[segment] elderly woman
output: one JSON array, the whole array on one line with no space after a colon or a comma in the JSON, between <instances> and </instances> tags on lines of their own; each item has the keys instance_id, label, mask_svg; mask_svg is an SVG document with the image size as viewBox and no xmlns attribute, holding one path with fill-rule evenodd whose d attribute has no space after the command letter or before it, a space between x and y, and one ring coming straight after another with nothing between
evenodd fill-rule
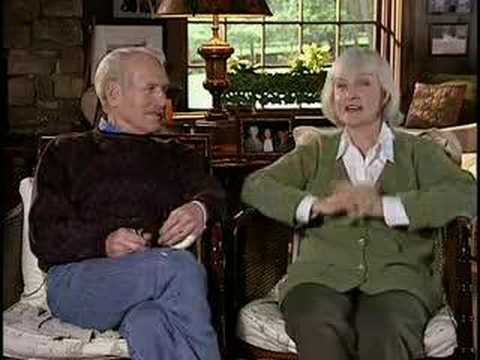
<instances>
[{"instance_id":1,"label":"elderly woman","mask_svg":"<svg viewBox=\"0 0 480 360\"><path fill-rule=\"evenodd\" d=\"M374 51L349 48L336 60L328 74L322 94L323 113L341 129L330 135L318 135L298 144L295 149L271 165L252 174L245 182L242 197L245 202L255 207L265 215L293 226L305 226L305 234L297 261L289 267L287 282L281 292L281 308L285 318L287 332L295 342L301 360L318 359L318 353L328 360L345 359L412 359L423 355L423 332L429 317L441 306L441 282L433 268L433 247L438 228L460 215L474 216L476 212L476 187L474 181L447 157L441 147L431 142L391 128L401 117L399 110L399 94L394 84L388 63Z\"/></svg>"}]
</instances>

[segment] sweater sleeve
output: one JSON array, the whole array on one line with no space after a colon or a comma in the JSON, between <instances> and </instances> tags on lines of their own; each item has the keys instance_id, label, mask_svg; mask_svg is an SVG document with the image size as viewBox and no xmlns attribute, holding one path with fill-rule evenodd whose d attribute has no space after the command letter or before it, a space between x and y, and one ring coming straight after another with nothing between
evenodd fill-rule
<instances>
[{"instance_id":1,"label":"sweater sleeve","mask_svg":"<svg viewBox=\"0 0 480 360\"><path fill-rule=\"evenodd\" d=\"M257 209L262 213L267 216L282 222L293 226L295 222L296 209L302 200L309 193L305 190L308 180L312 178L318 163L318 152L319 144L315 139L306 144L297 146L296 148L265 168L259 170L247 177L243 186L242 193L242 200Z\"/></svg>"},{"instance_id":2,"label":"sweater sleeve","mask_svg":"<svg viewBox=\"0 0 480 360\"><path fill-rule=\"evenodd\" d=\"M224 190L216 179L207 172L205 161L197 152L192 149L181 146L177 163L179 172L177 178L182 187L185 202L197 200L205 206L207 213L207 223L209 223L223 219L226 211L226 196Z\"/></svg>"},{"instance_id":3,"label":"sweater sleeve","mask_svg":"<svg viewBox=\"0 0 480 360\"><path fill-rule=\"evenodd\" d=\"M425 141L418 141L415 145L413 157L415 170L419 186L418 190L406 192L398 194L404 206L410 222L409 229L413 231L424 228L435 228L443 226L458 216L465 216L470 218L476 216L477 210L476 182L472 176L451 161L440 147L435 144Z\"/></svg>"},{"instance_id":4,"label":"sweater sleeve","mask_svg":"<svg viewBox=\"0 0 480 360\"><path fill-rule=\"evenodd\" d=\"M45 270L51 265L67 263L89 258L105 256L105 239L107 234L104 228L94 219L86 219L76 208L70 199L69 192L71 184L67 168L72 148L61 144L61 140L56 139L48 144L39 162L35 176L33 201L29 219L31 232L30 239L32 251L39 259L40 266Z\"/></svg>"}]
</instances>

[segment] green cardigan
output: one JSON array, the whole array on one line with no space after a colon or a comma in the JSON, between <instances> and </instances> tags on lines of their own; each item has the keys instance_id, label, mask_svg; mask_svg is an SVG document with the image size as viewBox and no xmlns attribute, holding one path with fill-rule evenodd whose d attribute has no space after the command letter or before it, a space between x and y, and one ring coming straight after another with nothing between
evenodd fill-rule
<instances>
[{"instance_id":1,"label":"green cardigan","mask_svg":"<svg viewBox=\"0 0 480 360\"><path fill-rule=\"evenodd\" d=\"M288 279L280 294L282 300L290 289L299 284L309 282L323 284L342 292L357 287L369 295L389 290L404 290L421 299L430 311L435 311L442 303L442 288L438 271L434 271L434 241L439 232L435 231L459 215L471 217L476 215L476 183L472 176L453 163L439 146L431 142L394 129L394 162L386 164L381 178L383 194L400 196L410 222L408 227L388 227L382 219L367 218L355 221L345 216L326 217L321 227L307 226L297 261L288 267ZM329 135L319 135L302 144L272 164L252 174L246 179L242 192L243 201L256 208L265 215L295 227L295 215L297 207L306 194L312 194L322 198L330 193L334 181L339 178L336 156L340 138L340 133Z\"/></svg>"}]
</instances>

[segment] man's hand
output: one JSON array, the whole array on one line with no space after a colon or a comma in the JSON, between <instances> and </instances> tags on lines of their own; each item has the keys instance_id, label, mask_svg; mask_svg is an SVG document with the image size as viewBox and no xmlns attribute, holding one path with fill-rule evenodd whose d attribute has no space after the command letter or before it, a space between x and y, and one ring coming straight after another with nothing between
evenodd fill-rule
<instances>
[{"instance_id":1,"label":"man's hand","mask_svg":"<svg viewBox=\"0 0 480 360\"><path fill-rule=\"evenodd\" d=\"M143 234L143 236L138 235L134 229L120 228L115 231L109 234L106 240L105 247L106 245L106 255L109 257L117 257L122 256L138 251L144 250L147 245L147 242L151 239L151 234Z\"/></svg>"},{"instance_id":2,"label":"man's hand","mask_svg":"<svg viewBox=\"0 0 480 360\"><path fill-rule=\"evenodd\" d=\"M325 198L315 200L312 206L311 213L311 219L321 215L336 215L345 214L350 217L355 218L361 218L369 216L374 217L383 217L383 209L381 196L373 186L361 185L354 186L346 182L339 182L335 187L333 194Z\"/></svg>"},{"instance_id":3,"label":"man's hand","mask_svg":"<svg viewBox=\"0 0 480 360\"><path fill-rule=\"evenodd\" d=\"M183 240L190 235L195 239L201 236L201 235L205 229L205 225L202 211L199 205L189 202L179 207L171 212L159 232L159 244L163 246L172 246Z\"/></svg>"}]
</instances>

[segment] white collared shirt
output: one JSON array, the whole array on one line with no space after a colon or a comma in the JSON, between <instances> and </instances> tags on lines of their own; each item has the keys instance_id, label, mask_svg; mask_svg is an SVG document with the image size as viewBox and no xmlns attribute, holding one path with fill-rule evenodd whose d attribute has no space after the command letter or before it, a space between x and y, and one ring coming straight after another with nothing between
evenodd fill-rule
<instances>
[{"instance_id":1,"label":"white collared shirt","mask_svg":"<svg viewBox=\"0 0 480 360\"><path fill-rule=\"evenodd\" d=\"M342 132L338 149L336 159L342 159L346 169L348 177L353 185L359 185L363 184L373 186L380 176L383 171L387 161L394 163L394 153L393 148L394 134L386 123L383 123L376 144L369 150L364 158L359 149L352 143L346 130ZM382 196L382 203L385 222L388 226L392 226L409 225L409 220L404 207L399 197L395 196ZM307 195L300 203L296 211L296 219L298 223L305 224L309 222L311 208L316 197L312 195Z\"/></svg>"}]
</instances>

